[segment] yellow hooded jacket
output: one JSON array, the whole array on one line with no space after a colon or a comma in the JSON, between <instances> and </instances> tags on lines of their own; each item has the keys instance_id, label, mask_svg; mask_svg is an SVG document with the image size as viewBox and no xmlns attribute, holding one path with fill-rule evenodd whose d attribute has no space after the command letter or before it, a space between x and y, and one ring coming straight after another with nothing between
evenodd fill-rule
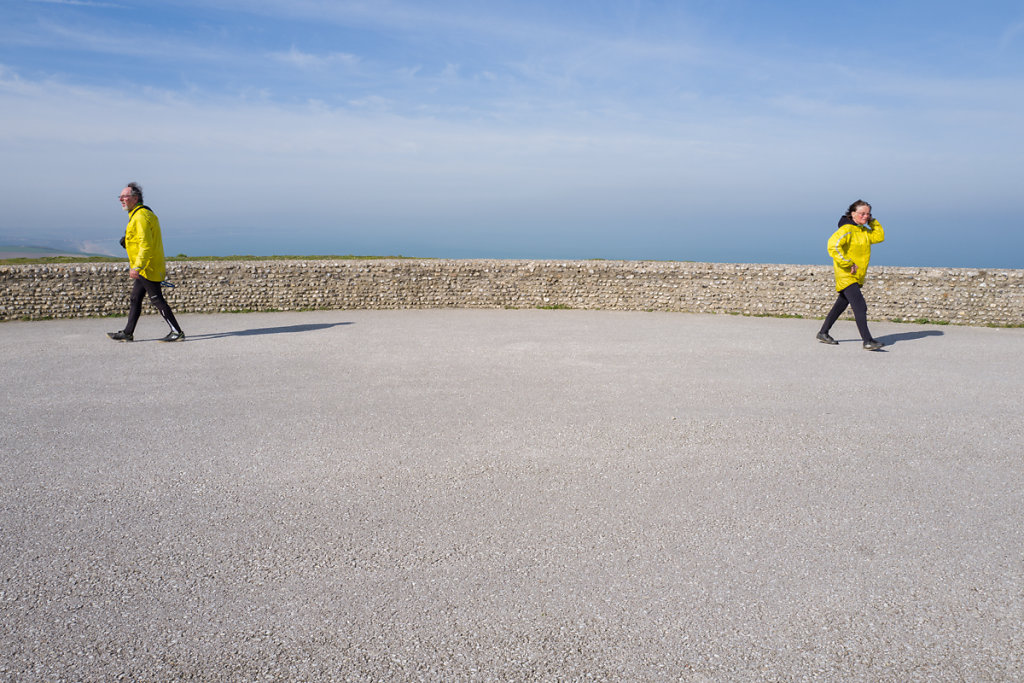
<instances>
[{"instance_id":1,"label":"yellow hooded jacket","mask_svg":"<svg viewBox=\"0 0 1024 683\"><path fill-rule=\"evenodd\" d=\"M870 259L871 245L884 241L884 227L874 218L866 225L862 226L855 223L851 218L845 216L840 220L839 227L828 240L827 251L833 260L836 285L836 290L841 291L853 283L863 285ZM850 271L855 263L857 267L855 274Z\"/></svg>"},{"instance_id":2,"label":"yellow hooded jacket","mask_svg":"<svg viewBox=\"0 0 1024 683\"><path fill-rule=\"evenodd\" d=\"M142 277L150 281L161 282L166 276L164 253L159 220L152 210L141 204L133 208L126 228L125 243L131 269L137 270Z\"/></svg>"}]
</instances>

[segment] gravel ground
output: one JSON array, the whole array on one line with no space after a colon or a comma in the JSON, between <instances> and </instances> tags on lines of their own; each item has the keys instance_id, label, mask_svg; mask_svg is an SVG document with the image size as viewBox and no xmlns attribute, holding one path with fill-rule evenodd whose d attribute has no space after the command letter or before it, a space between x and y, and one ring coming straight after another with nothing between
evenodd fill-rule
<instances>
[{"instance_id":1,"label":"gravel ground","mask_svg":"<svg viewBox=\"0 0 1024 683\"><path fill-rule=\"evenodd\" d=\"M130 345L105 338L122 319L0 323L4 389L0 402L0 679L21 681L202 680L206 681L683 680L1017 681L1024 679L1024 330L872 324L886 351L864 352L849 320L836 325L837 348L814 342L819 321L637 312L435 310L181 316L189 341L162 345L163 322L146 315Z\"/></svg>"}]
</instances>

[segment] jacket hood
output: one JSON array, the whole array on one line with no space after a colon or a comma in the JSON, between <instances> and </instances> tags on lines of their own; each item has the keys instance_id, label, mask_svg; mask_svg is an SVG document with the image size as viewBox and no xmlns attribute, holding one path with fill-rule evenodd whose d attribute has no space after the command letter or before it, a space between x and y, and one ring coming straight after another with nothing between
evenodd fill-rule
<instances>
[{"instance_id":1,"label":"jacket hood","mask_svg":"<svg viewBox=\"0 0 1024 683\"><path fill-rule=\"evenodd\" d=\"M837 227L842 227L845 225L857 225L855 221L849 216L844 215L840 218L838 222Z\"/></svg>"}]
</instances>

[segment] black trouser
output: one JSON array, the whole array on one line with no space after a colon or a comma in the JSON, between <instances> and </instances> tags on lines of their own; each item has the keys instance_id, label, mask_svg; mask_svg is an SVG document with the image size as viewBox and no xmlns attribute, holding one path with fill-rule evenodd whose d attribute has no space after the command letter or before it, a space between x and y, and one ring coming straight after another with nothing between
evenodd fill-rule
<instances>
[{"instance_id":1,"label":"black trouser","mask_svg":"<svg viewBox=\"0 0 1024 683\"><path fill-rule=\"evenodd\" d=\"M163 296L160 283L146 279L140 275L135 281L130 297L130 302L128 318L124 330L125 334L133 334L141 312L143 295L148 294L150 301L155 307L174 332L180 332L181 330L168 304Z\"/></svg>"},{"instance_id":2,"label":"black trouser","mask_svg":"<svg viewBox=\"0 0 1024 683\"><path fill-rule=\"evenodd\" d=\"M848 306L852 308L857 327L864 342L873 341L868 328L866 317L867 306L859 284L853 283L839 292L837 299L827 316L820 331L827 334L833 325Z\"/></svg>"}]
</instances>

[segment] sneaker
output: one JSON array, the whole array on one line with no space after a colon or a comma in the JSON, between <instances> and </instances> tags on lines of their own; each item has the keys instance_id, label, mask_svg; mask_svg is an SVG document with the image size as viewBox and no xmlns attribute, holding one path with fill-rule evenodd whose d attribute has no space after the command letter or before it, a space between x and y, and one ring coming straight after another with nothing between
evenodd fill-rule
<instances>
[{"instance_id":1,"label":"sneaker","mask_svg":"<svg viewBox=\"0 0 1024 683\"><path fill-rule=\"evenodd\" d=\"M864 342L863 347L866 350L875 351L880 349L885 345L879 341L875 340L870 340L872 341Z\"/></svg>"},{"instance_id":2,"label":"sneaker","mask_svg":"<svg viewBox=\"0 0 1024 683\"><path fill-rule=\"evenodd\" d=\"M185 337L184 333L180 331L171 331L163 338L158 341L165 342L171 342L184 341Z\"/></svg>"},{"instance_id":3,"label":"sneaker","mask_svg":"<svg viewBox=\"0 0 1024 683\"><path fill-rule=\"evenodd\" d=\"M110 338L117 341L125 341L129 342L133 341L133 335L125 333L122 329L122 331L112 332L108 332L107 335Z\"/></svg>"},{"instance_id":4,"label":"sneaker","mask_svg":"<svg viewBox=\"0 0 1024 683\"><path fill-rule=\"evenodd\" d=\"M838 342L833 339L828 333L823 332L819 332L816 336L817 340L823 343L834 345L838 345Z\"/></svg>"}]
</instances>

